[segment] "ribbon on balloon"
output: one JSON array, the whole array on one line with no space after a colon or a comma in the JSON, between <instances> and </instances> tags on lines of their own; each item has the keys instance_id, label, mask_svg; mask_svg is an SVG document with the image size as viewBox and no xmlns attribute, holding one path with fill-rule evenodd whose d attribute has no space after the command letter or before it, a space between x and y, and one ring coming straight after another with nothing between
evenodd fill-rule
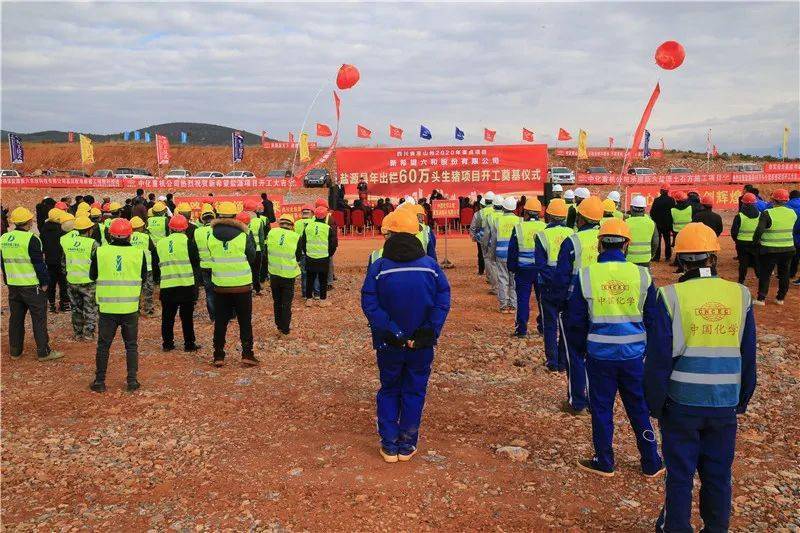
<instances>
[{"instance_id":1,"label":"ribbon on balloon","mask_svg":"<svg viewBox=\"0 0 800 533\"><path fill-rule=\"evenodd\" d=\"M340 107L341 101L335 90L333 92L336 114L336 129L330 146L318 157L300 171L296 176L302 179L306 174L308 172L315 167L326 162L332 155L337 145L340 122Z\"/></svg>"}]
</instances>

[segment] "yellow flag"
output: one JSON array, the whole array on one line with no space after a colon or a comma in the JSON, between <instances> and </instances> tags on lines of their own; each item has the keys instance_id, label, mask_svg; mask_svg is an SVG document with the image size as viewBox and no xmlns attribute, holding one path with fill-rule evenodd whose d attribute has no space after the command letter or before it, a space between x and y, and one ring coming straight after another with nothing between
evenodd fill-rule
<instances>
[{"instance_id":1,"label":"yellow flag","mask_svg":"<svg viewBox=\"0 0 800 533\"><path fill-rule=\"evenodd\" d=\"M84 164L90 163L94 163L93 148L91 139L81 133L79 136L80 140L81 158Z\"/></svg>"},{"instance_id":2,"label":"yellow flag","mask_svg":"<svg viewBox=\"0 0 800 533\"><path fill-rule=\"evenodd\" d=\"M308 139L308 134L304 132L300 134L300 145L299 147L300 161L303 162L309 161L311 159L309 150Z\"/></svg>"},{"instance_id":3,"label":"yellow flag","mask_svg":"<svg viewBox=\"0 0 800 533\"><path fill-rule=\"evenodd\" d=\"M788 142L789 138L790 130L787 125L787 127L784 127L782 150L783 159L788 157Z\"/></svg>"},{"instance_id":4,"label":"yellow flag","mask_svg":"<svg viewBox=\"0 0 800 533\"><path fill-rule=\"evenodd\" d=\"M577 159L581 160L582 159L588 159L587 146L586 148L587 136L587 132L581 129L579 131L578 144L577 155Z\"/></svg>"}]
</instances>

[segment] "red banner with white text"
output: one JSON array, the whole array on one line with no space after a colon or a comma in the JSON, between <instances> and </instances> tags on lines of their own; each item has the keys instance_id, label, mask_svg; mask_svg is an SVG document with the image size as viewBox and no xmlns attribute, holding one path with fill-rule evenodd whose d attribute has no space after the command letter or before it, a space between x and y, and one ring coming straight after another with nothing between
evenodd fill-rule
<instances>
[{"instance_id":1,"label":"red banner with white text","mask_svg":"<svg viewBox=\"0 0 800 533\"><path fill-rule=\"evenodd\" d=\"M261 197L256 193L251 195L225 195L205 196L176 196L174 200L176 204L181 203L189 203L192 209L192 215L194 219L199 219L200 212L204 203L208 203L215 207L220 202L230 201L236 205L238 210L243 210L245 201L255 201L261 204ZM282 213L281 206L283 203L283 196L279 195L270 195L269 198L273 204L274 212L278 215Z\"/></svg>"},{"instance_id":2,"label":"red banner with white text","mask_svg":"<svg viewBox=\"0 0 800 533\"><path fill-rule=\"evenodd\" d=\"M627 185L662 184L664 183L675 184L714 183L731 183L732 173L698 173L696 174L646 174L642 175L628 174L624 174L621 179L621 185ZM582 185L590 184L599 185L617 184L620 179L619 174L578 174L576 182Z\"/></svg>"},{"instance_id":3,"label":"red banner with white text","mask_svg":"<svg viewBox=\"0 0 800 533\"><path fill-rule=\"evenodd\" d=\"M703 185L690 187L680 187L672 188L671 191L680 190L688 191L693 190L697 191L702 199L708 193L713 194L714 198L714 203L713 208L716 210L734 210L738 209L738 200L744 191L739 184L719 184L717 185ZM647 185L643 186L632 186L626 187L626 205L630 205L632 197L640 195L646 198L649 206L651 206L653 201L659 194L659 186L655 185Z\"/></svg>"},{"instance_id":4,"label":"red banner with white text","mask_svg":"<svg viewBox=\"0 0 800 533\"><path fill-rule=\"evenodd\" d=\"M764 163L763 168L764 172L769 174L776 173L782 173L789 172L800 173L800 162L782 162L778 163Z\"/></svg>"},{"instance_id":5,"label":"red banner with white text","mask_svg":"<svg viewBox=\"0 0 800 533\"><path fill-rule=\"evenodd\" d=\"M22 176L24 177L0 177L0 185L4 188L8 187L29 188L73 188L96 189L131 189L142 188L148 190L201 189L262 189L298 187L298 178L218 178L214 179L200 178L182 178L178 179L144 178L121 179L116 178L76 177Z\"/></svg>"},{"instance_id":6,"label":"red banner with white text","mask_svg":"<svg viewBox=\"0 0 800 533\"><path fill-rule=\"evenodd\" d=\"M338 148L337 153L337 166L339 178L348 193L355 193L360 178L367 182L369 194L379 196L428 195L434 188L449 196L466 196L476 192L489 190L505 193L527 193L542 194L548 163L547 146L543 144L523 145L473 146L442 146L395 148Z\"/></svg>"},{"instance_id":7,"label":"red banner with white text","mask_svg":"<svg viewBox=\"0 0 800 533\"><path fill-rule=\"evenodd\" d=\"M588 157L593 158L623 159L625 154L626 149L600 148L587 148ZM577 157L577 148L555 148L555 156L570 157ZM663 150L651 150L650 158L655 159L659 159L663 157ZM642 150L639 150L636 157L632 159L640 159Z\"/></svg>"}]
</instances>

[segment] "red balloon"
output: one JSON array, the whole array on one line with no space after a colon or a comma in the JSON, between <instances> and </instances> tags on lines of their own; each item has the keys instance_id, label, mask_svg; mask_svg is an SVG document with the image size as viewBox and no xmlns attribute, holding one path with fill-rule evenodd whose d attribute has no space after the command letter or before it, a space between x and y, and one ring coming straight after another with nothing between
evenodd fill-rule
<instances>
[{"instance_id":1,"label":"red balloon","mask_svg":"<svg viewBox=\"0 0 800 533\"><path fill-rule=\"evenodd\" d=\"M353 65L347 64L343 64L338 71L336 82L339 89L344 90L352 88L360 80L360 74L357 68Z\"/></svg>"},{"instance_id":2,"label":"red balloon","mask_svg":"<svg viewBox=\"0 0 800 533\"><path fill-rule=\"evenodd\" d=\"M685 58L685 51L683 46L679 43L675 41L666 41L659 46L655 53L655 61L662 69L671 70L678 68L683 62Z\"/></svg>"}]
</instances>

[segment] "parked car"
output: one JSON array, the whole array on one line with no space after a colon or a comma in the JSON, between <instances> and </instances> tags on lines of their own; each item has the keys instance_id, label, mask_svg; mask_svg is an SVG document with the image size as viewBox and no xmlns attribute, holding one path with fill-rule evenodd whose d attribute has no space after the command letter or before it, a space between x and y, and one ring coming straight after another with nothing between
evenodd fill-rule
<instances>
[{"instance_id":1,"label":"parked car","mask_svg":"<svg viewBox=\"0 0 800 533\"><path fill-rule=\"evenodd\" d=\"M95 170L91 177L98 178L114 178L115 174L113 170L109 169L97 169L99 170Z\"/></svg>"},{"instance_id":2,"label":"parked car","mask_svg":"<svg viewBox=\"0 0 800 533\"><path fill-rule=\"evenodd\" d=\"M182 169L170 169L165 175L166 178L185 178L190 176L192 174L188 170Z\"/></svg>"},{"instance_id":3,"label":"parked car","mask_svg":"<svg viewBox=\"0 0 800 533\"><path fill-rule=\"evenodd\" d=\"M736 164L732 164L726 165L726 170L729 172L762 172L762 168L760 165L751 163L738 163Z\"/></svg>"},{"instance_id":4,"label":"parked car","mask_svg":"<svg viewBox=\"0 0 800 533\"><path fill-rule=\"evenodd\" d=\"M628 169L628 174L641 175L651 175L656 173L652 168L644 167L633 167Z\"/></svg>"},{"instance_id":5,"label":"parked car","mask_svg":"<svg viewBox=\"0 0 800 533\"><path fill-rule=\"evenodd\" d=\"M224 177L229 178L254 178L255 176L251 171L234 170L227 173Z\"/></svg>"},{"instance_id":6,"label":"parked car","mask_svg":"<svg viewBox=\"0 0 800 533\"><path fill-rule=\"evenodd\" d=\"M60 170L62 171L58 171L60 175L64 175L74 177L90 177L90 175L81 170Z\"/></svg>"},{"instance_id":7,"label":"parked car","mask_svg":"<svg viewBox=\"0 0 800 533\"><path fill-rule=\"evenodd\" d=\"M129 177L138 176L144 176L151 177L152 173L147 170L142 168L130 167L119 167L114 171L117 176Z\"/></svg>"},{"instance_id":8,"label":"parked car","mask_svg":"<svg viewBox=\"0 0 800 533\"><path fill-rule=\"evenodd\" d=\"M0 176L3 177L20 177L20 173L16 170L10 169L3 169L1 170L0 171Z\"/></svg>"},{"instance_id":9,"label":"parked car","mask_svg":"<svg viewBox=\"0 0 800 533\"><path fill-rule=\"evenodd\" d=\"M604 167L600 166L596 166L598 167L588 167L586 171L587 174L611 174L611 172Z\"/></svg>"},{"instance_id":10,"label":"parked car","mask_svg":"<svg viewBox=\"0 0 800 533\"><path fill-rule=\"evenodd\" d=\"M690 169L686 167L670 167L667 171L668 174L690 174L692 173L691 169Z\"/></svg>"},{"instance_id":11,"label":"parked car","mask_svg":"<svg viewBox=\"0 0 800 533\"><path fill-rule=\"evenodd\" d=\"M278 179L285 178L289 178L293 177L292 171L288 169L274 169L269 171L267 175L268 178Z\"/></svg>"},{"instance_id":12,"label":"parked car","mask_svg":"<svg viewBox=\"0 0 800 533\"><path fill-rule=\"evenodd\" d=\"M222 172L216 171L201 171L194 177L199 178L221 178L224 176Z\"/></svg>"},{"instance_id":13,"label":"parked car","mask_svg":"<svg viewBox=\"0 0 800 533\"><path fill-rule=\"evenodd\" d=\"M575 184L575 172L566 167L553 167L548 170L548 177L550 182L556 184Z\"/></svg>"},{"instance_id":14,"label":"parked car","mask_svg":"<svg viewBox=\"0 0 800 533\"><path fill-rule=\"evenodd\" d=\"M311 170L305 175L303 180L305 187L312 187L316 186L327 187L331 184L331 175L329 169L320 168L316 168Z\"/></svg>"}]
</instances>

